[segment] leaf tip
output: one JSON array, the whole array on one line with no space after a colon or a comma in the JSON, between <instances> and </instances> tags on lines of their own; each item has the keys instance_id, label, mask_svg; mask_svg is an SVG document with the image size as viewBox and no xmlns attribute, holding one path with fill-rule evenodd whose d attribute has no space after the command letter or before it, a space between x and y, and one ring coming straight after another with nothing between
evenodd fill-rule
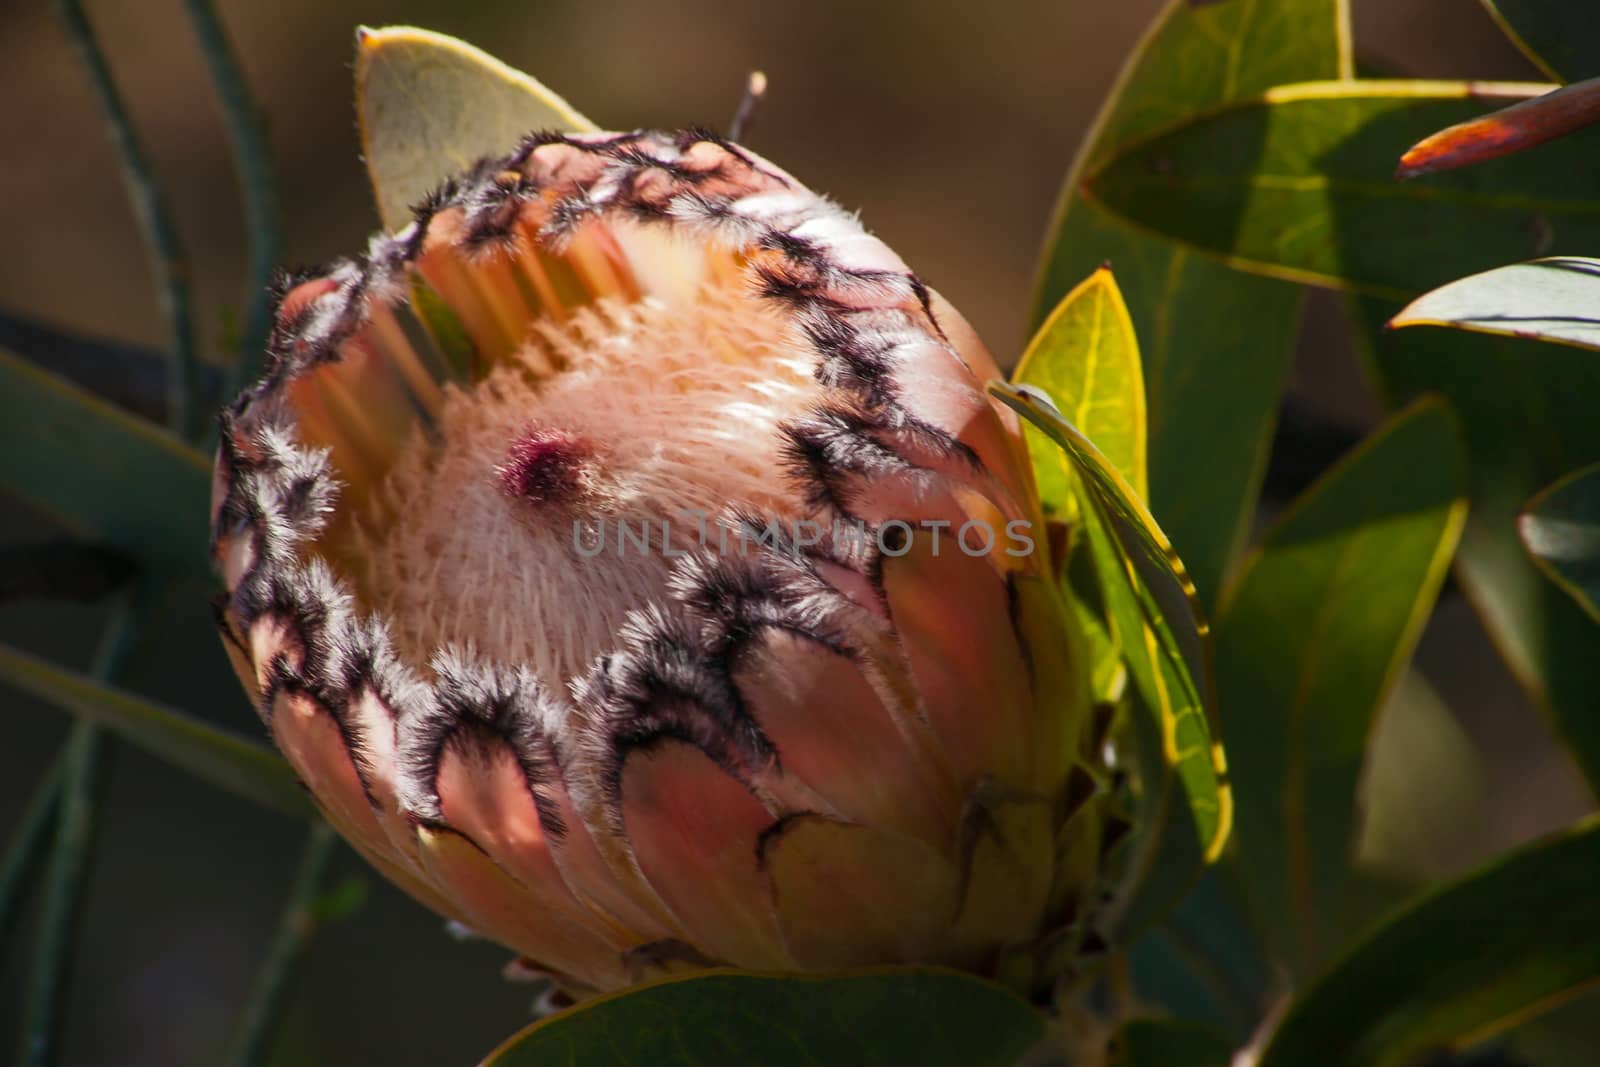
<instances>
[{"instance_id":1,"label":"leaf tip","mask_svg":"<svg viewBox=\"0 0 1600 1067\"><path fill-rule=\"evenodd\" d=\"M1404 153L1398 162L1394 172L1395 180L1404 182L1428 173L1433 169L1426 158L1419 159L1415 148Z\"/></svg>"},{"instance_id":2,"label":"leaf tip","mask_svg":"<svg viewBox=\"0 0 1600 1067\"><path fill-rule=\"evenodd\" d=\"M1544 501L1545 493L1542 491L1525 502L1514 518L1519 540L1525 549L1534 555L1538 554L1530 538L1537 538L1536 528L1538 520L1536 509Z\"/></svg>"},{"instance_id":3,"label":"leaf tip","mask_svg":"<svg viewBox=\"0 0 1600 1067\"><path fill-rule=\"evenodd\" d=\"M369 57L379 49L388 35L384 28L370 26L363 24L356 26L355 35L355 44L358 57L364 58Z\"/></svg>"},{"instance_id":4,"label":"leaf tip","mask_svg":"<svg viewBox=\"0 0 1600 1067\"><path fill-rule=\"evenodd\" d=\"M1382 329L1386 333L1417 325L1432 324L1427 320L1421 317L1417 313L1419 306L1431 293L1415 299L1403 307L1384 323Z\"/></svg>"}]
</instances>

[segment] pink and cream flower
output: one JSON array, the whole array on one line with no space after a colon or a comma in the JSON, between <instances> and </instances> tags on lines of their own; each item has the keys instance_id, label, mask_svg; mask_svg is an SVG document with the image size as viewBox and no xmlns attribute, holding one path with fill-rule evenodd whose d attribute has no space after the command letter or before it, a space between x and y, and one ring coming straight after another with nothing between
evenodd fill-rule
<instances>
[{"instance_id":1,"label":"pink and cream flower","mask_svg":"<svg viewBox=\"0 0 1600 1067\"><path fill-rule=\"evenodd\" d=\"M266 376L225 411L215 481L213 547L227 590L219 614L234 664L272 734L330 821L370 862L428 906L507 946L575 996L617 988L664 970L724 966L791 972L921 960L1038 982L1094 903L1101 825L1075 816L1095 786L1085 657L1061 595L1020 429L983 391L996 365L965 320L852 217L754 154L713 134L694 132L534 136L447 184L400 233L374 237L366 254L284 286Z\"/></svg>"}]
</instances>

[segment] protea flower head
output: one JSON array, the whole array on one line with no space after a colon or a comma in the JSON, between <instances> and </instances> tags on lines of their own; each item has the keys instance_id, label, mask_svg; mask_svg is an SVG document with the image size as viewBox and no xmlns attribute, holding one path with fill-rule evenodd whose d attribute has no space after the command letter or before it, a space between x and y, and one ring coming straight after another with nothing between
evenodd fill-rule
<instances>
[{"instance_id":1,"label":"protea flower head","mask_svg":"<svg viewBox=\"0 0 1600 1067\"><path fill-rule=\"evenodd\" d=\"M505 945L578 997L668 970L722 966L789 972L919 960L1033 976L1093 892L1097 830L1072 816L1089 789L1087 668L1058 588L1020 429L983 391L996 366L965 320L851 217L761 158L711 133L535 134L444 186L401 232L375 236L365 254L284 284L266 377L226 410L215 478L213 545L225 585L222 626L237 669L275 739L332 823L374 865L428 906Z\"/></svg>"}]
</instances>

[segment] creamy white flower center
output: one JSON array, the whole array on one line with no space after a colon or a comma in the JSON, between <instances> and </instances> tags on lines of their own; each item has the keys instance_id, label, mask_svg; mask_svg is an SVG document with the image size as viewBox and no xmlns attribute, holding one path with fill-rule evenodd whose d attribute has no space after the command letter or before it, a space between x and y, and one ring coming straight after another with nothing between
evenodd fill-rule
<instances>
[{"instance_id":1,"label":"creamy white flower center","mask_svg":"<svg viewBox=\"0 0 1600 1067\"><path fill-rule=\"evenodd\" d=\"M389 619L401 654L420 667L443 646L467 647L495 662L528 664L551 683L580 676L598 655L611 650L629 611L665 602L665 581L679 554L702 543L728 542L725 523L736 510L789 520L802 506L782 475L778 425L816 403L815 358L777 313L740 287L712 284L685 302L603 300L559 322L546 318L532 323L525 344L470 387L447 386L433 426L416 429L371 501L357 529L365 595Z\"/></svg>"}]
</instances>

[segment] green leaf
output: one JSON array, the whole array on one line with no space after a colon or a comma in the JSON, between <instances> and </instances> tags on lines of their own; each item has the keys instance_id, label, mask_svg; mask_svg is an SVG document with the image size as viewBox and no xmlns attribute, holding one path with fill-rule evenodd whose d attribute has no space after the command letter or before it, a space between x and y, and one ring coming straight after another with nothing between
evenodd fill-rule
<instances>
[{"instance_id":1,"label":"green leaf","mask_svg":"<svg viewBox=\"0 0 1600 1067\"><path fill-rule=\"evenodd\" d=\"M1553 484L1530 501L1519 523L1521 537L1531 556L1550 579L1573 598L1589 615L1600 621L1600 463L1572 473Z\"/></svg>"},{"instance_id":2,"label":"green leaf","mask_svg":"<svg viewBox=\"0 0 1600 1067\"><path fill-rule=\"evenodd\" d=\"M364 154L383 226L394 231L411 221L411 209L451 177L464 171L484 157L508 153L528 133L540 130L593 131L593 124L538 81L486 53L452 37L410 27L362 28L357 33L356 83L357 109Z\"/></svg>"},{"instance_id":3,"label":"green leaf","mask_svg":"<svg viewBox=\"0 0 1600 1067\"><path fill-rule=\"evenodd\" d=\"M1489 802L1484 762L1474 742L1445 701L1415 667L1402 675L1374 722L1365 759L1358 803L1362 813L1354 859L1360 870L1414 885L1459 873L1459 856L1480 846L1485 805Z\"/></svg>"},{"instance_id":4,"label":"green leaf","mask_svg":"<svg viewBox=\"0 0 1600 1067\"><path fill-rule=\"evenodd\" d=\"M1348 15L1344 0L1227 0L1206 5L1170 0L1124 68L1066 181L1039 267L1032 320L1039 323L1071 287L1105 261L1114 267L1141 345L1148 410L1149 502L1182 552L1205 604L1211 603L1248 532L1298 325L1302 296L1298 288L1238 274L1189 251L1139 232L1081 197L1080 182L1087 167L1129 142L1210 106L1256 94L1283 82L1347 76L1350 68Z\"/></svg>"},{"instance_id":5,"label":"green leaf","mask_svg":"<svg viewBox=\"0 0 1600 1067\"><path fill-rule=\"evenodd\" d=\"M1032 391L1002 383L991 383L990 391L1064 450L1082 489L1082 535L1101 586L1108 624L1132 679L1139 752L1159 766L1160 775L1143 774L1146 808L1129 883L1132 889L1124 933L1153 921L1182 895L1204 864L1219 856L1231 826L1231 795L1221 768L1224 764L1211 727L1205 626L1195 601L1194 588L1172 546L1126 481L1082 434ZM1145 899L1142 889L1158 865L1163 875L1151 888L1160 898Z\"/></svg>"},{"instance_id":6,"label":"green leaf","mask_svg":"<svg viewBox=\"0 0 1600 1067\"><path fill-rule=\"evenodd\" d=\"M1594 417L1594 397L1600 396L1600 362L1592 352L1527 340L1444 330L1381 330L1398 309L1391 303L1357 298L1350 303L1359 325L1355 333L1390 397L1400 400L1431 391L1445 396L1459 415L1468 446L1471 504L1456 563L1456 577L1514 675L1565 739L1592 786L1600 784L1600 717L1594 714L1596 691L1600 691L1600 625L1539 572L1518 539L1516 523L1528 499L1557 478L1600 459L1600 421Z\"/></svg>"},{"instance_id":7,"label":"green leaf","mask_svg":"<svg viewBox=\"0 0 1600 1067\"><path fill-rule=\"evenodd\" d=\"M1484 5L1512 42L1536 66L1553 79L1571 82L1600 75L1600 36L1595 30L1593 6L1586 0L1483 0Z\"/></svg>"},{"instance_id":8,"label":"green leaf","mask_svg":"<svg viewBox=\"0 0 1600 1067\"><path fill-rule=\"evenodd\" d=\"M156 426L122 410L0 348L0 488L14 492L56 519L77 538L113 548L153 570L211 578L206 529L212 464L206 458Z\"/></svg>"},{"instance_id":9,"label":"green leaf","mask_svg":"<svg viewBox=\"0 0 1600 1067\"><path fill-rule=\"evenodd\" d=\"M1227 1067L1233 1057L1234 1047L1227 1034L1208 1026L1186 1021L1138 1019L1125 1024L1116 1036L1110 1061L1111 1067Z\"/></svg>"},{"instance_id":10,"label":"green leaf","mask_svg":"<svg viewBox=\"0 0 1600 1067\"><path fill-rule=\"evenodd\" d=\"M260 805L305 818L316 815L293 771L282 757L266 746L209 725L125 691L62 668L10 646L0 645L0 679L34 696L104 728L136 746L214 786Z\"/></svg>"},{"instance_id":11,"label":"green leaf","mask_svg":"<svg viewBox=\"0 0 1600 1067\"><path fill-rule=\"evenodd\" d=\"M1600 979L1600 854L1600 820L1588 820L1570 831L1540 841L1435 892L1386 921L1295 1002L1262 1054L1259 1067L1400 1067L1433 1050L1461 1048L1556 1004Z\"/></svg>"},{"instance_id":12,"label":"green leaf","mask_svg":"<svg viewBox=\"0 0 1600 1067\"><path fill-rule=\"evenodd\" d=\"M1164 1015L1216 1025L1242 1042L1256 1030L1263 1005L1270 1001L1272 988L1280 982L1276 964L1268 959L1248 918L1237 882L1237 865L1231 854L1207 870L1195 886L1165 920L1134 943L1128 950L1130 970L1139 1003L1162 1008Z\"/></svg>"},{"instance_id":13,"label":"green leaf","mask_svg":"<svg viewBox=\"0 0 1600 1067\"><path fill-rule=\"evenodd\" d=\"M1130 220L1246 270L1402 300L1466 274L1535 256L1554 238L1569 252L1600 246L1600 198L1591 179L1600 130L1592 129L1513 156L1400 184L1391 180L1396 159L1409 145L1494 107L1539 94L1548 86L1451 82L1364 81L1291 84L1183 123L1120 152L1087 180L1089 195Z\"/></svg>"},{"instance_id":14,"label":"green leaf","mask_svg":"<svg viewBox=\"0 0 1600 1067\"><path fill-rule=\"evenodd\" d=\"M1413 301L1390 322L1391 327L1430 326L1453 327L1478 333L1539 339L1583 348L1600 349L1600 260L1577 257L1553 257L1499 268L1454 281Z\"/></svg>"},{"instance_id":15,"label":"green leaf","mask_svg":"<svg viewBox=\"0 0 1600 1067\"><path fill-rule=\"evenodd\" d=\"M808 978L719 973L676 979L590 1001L529 1026L482 1061L485 1067L716 1067L815 1067L820 1064L917 1064L929 1067L1011 1067L1045 1036L1044 1019L1034 1008L999 986L949 971L897 969L839 977Z\"/></svg>"},{"instance_id":16,"label":"green leaf","mask_svg":"<svg viewBox=\"0 0 1600 1067\"><path fill-rule=\"evenodd\" d=\"M1012 381L1046 390L1056 407L1110 460L1142 500L1147 499L1145 398L1137 338L1125 304L1110 269L1102 266L1069 293L1040 327L1013 373ZM1068 482L1063 476L1060 485L1041 486L1041 496L1048 501L1053 494L1066 495Z\"/></svg>"},{"instance_id":17,"label":"green leaf","mask_svg":"<svg viewBox=\"0 0 1600 1067\"><path fill-rule=\"evenodd\" d=\"M1161 662L1153 672L1146 661L1135 671L1133 664L1147 648L1139 647L1122 655L1134 683L1125 693L1131 735L1115 736L1120 751L1126 753L1131 740L1132 764L1137 790L1131 830L1105 863L1115 889L1102 928L1109 930L1113 943L1128 944L1169 917L1185 901L1221 848L1209 849L1201 819L1210 814L1211 797L1200 797L1205 811L1197 810L1181 776L1183 760L1174 758L1165 724L1175 720L1173 702L1154 704L1149 692L1168 685ZM1088 547L1096 569L1114 583L1123 559L1095 520L1091 520Z\"/></svg>"},{"instance_id":18,"label":"green leaf","mask_svg":"<svg viewBox=\"0 0 1600 1067\"><path fill-rule=\"evenodd\" d=\"M1230 768L1237 778L1238 860L1252 906L1277 954L1305 973L1327 956L1351 927L1351 861L1358 828L1356 790L1374 716L1411 654L1452 557L1465 516L1465 468L1456 420L1444 403L1424 400L1403 413L1327 472L1280 516L1225 597L1216 632L1218 702L1227 710Z\"/></svg>"},{"instance_id":19,"label":"green leaf","mask_svg":"<svg viewBox=\"0 0 1600 1067\"><path fill-rule=\"evenodd\" d=\"M1126 62L1084 146L1082 161L1092 167L1122 146L1146 137L1201 110L1259 94L1284 83L1353 76L1348 5L1344 0L1283 0L1265 5L1257 0L1223 0L1198 6L1190 0L1169 0Z\"/></svg>"}]
</instances>

